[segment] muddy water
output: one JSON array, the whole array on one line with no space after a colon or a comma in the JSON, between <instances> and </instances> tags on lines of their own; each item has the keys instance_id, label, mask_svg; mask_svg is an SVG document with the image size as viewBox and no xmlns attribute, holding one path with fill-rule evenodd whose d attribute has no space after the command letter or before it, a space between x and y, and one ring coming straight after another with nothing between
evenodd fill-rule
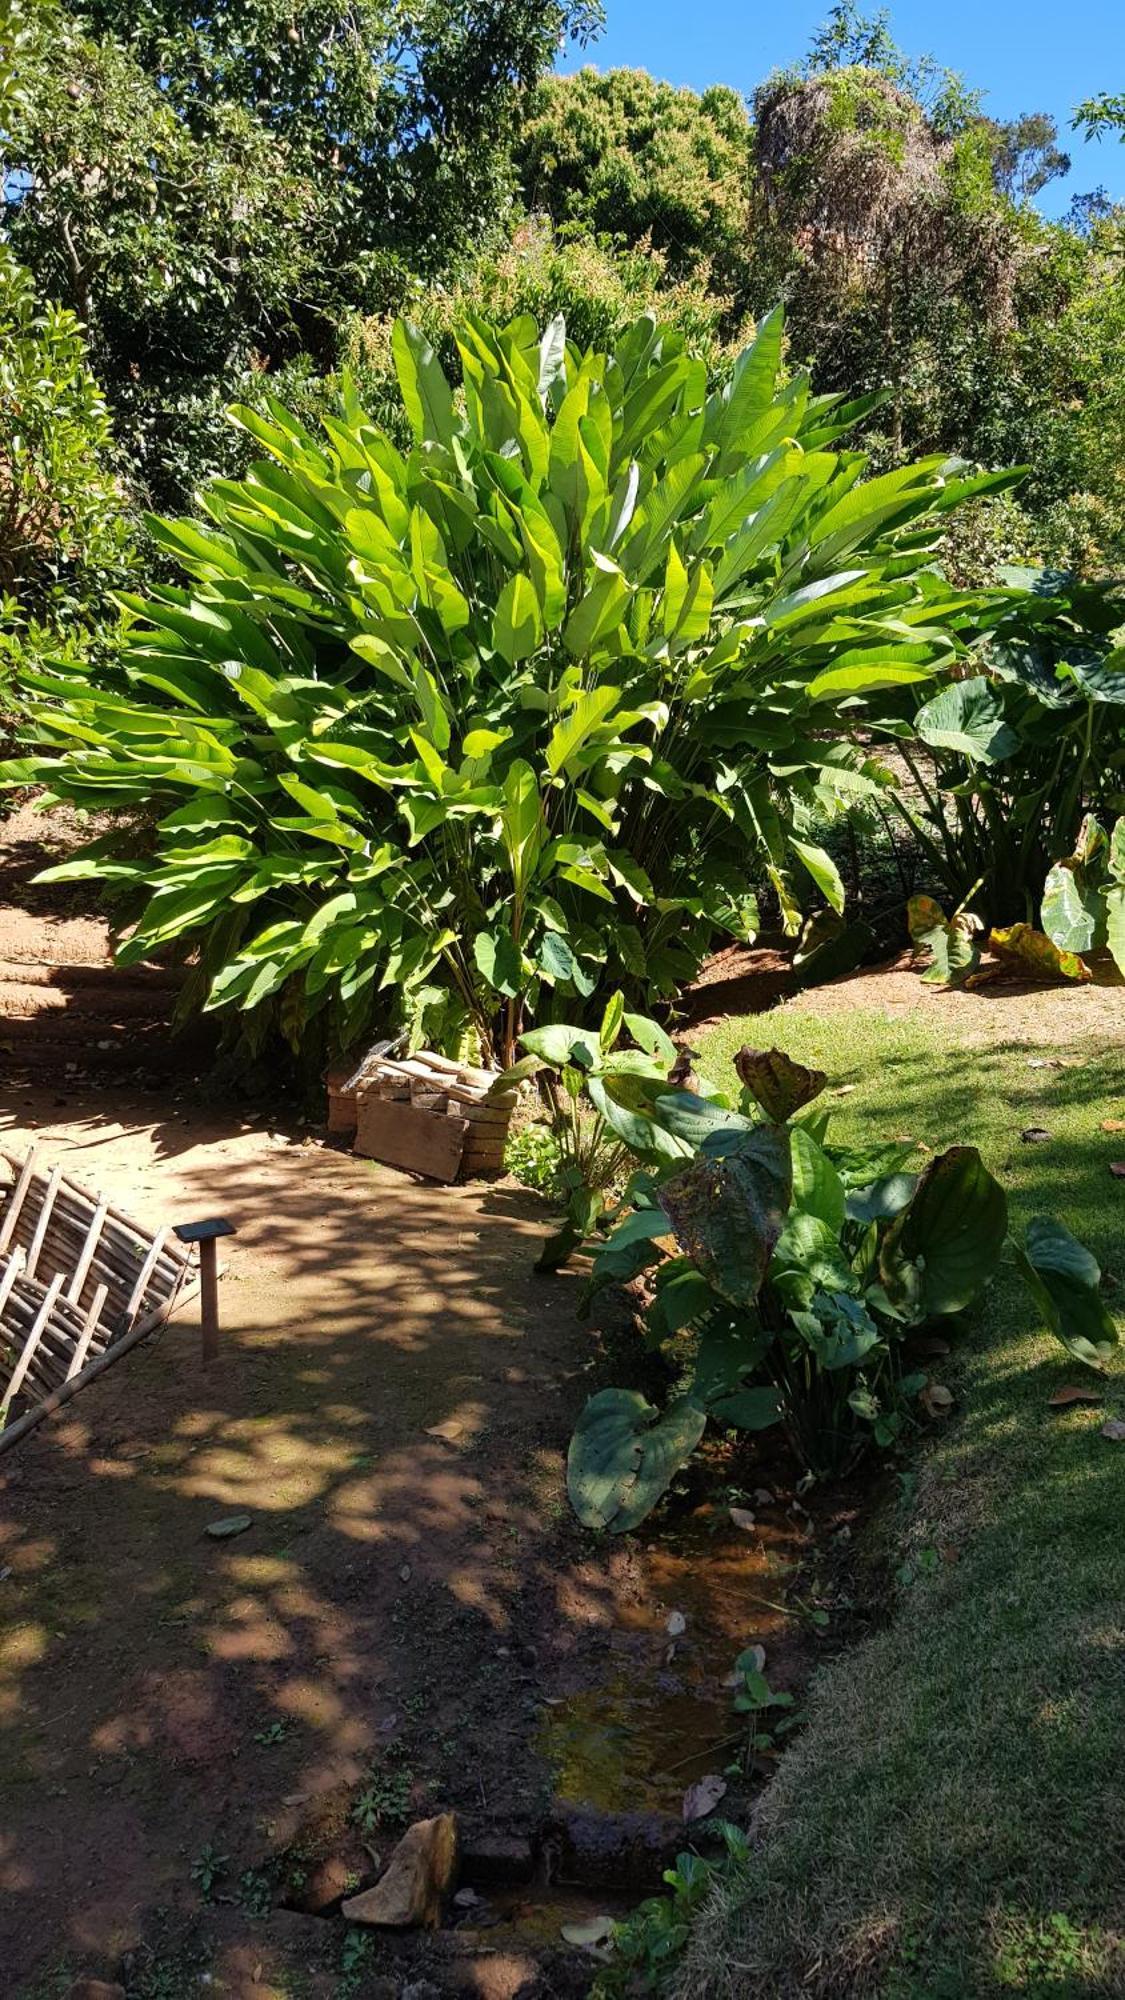
<instances>
[{"instance_id":1,"label":"muddy water","mask_svg":"<svg viewBox=\"0 0 1125 2000\"><path fill-rule=\"evenodd\" d=\"M637 1553L630 1587L620 1590L610 1642L597 1674L548 1701L540 1720L538 1746L552 1770L558 1800L611 1812L646 1811L679 1813L685 1787L707 1772L721 1772L737 1756L741 1738L729 1680L737 1654L750 1643L764 1645L770 1685L783 1689L800 1676L808 1639L797 1613L784 1610L788 1578L809 1547L805 1535L779 1494L772 1504L755 1508L755 1525L748 1531L732 1527L726 1508L704 1508ZM669 1635L668 1619L678 1611L686 1623L681 1635Z\"/></svg>"}]
</instances>

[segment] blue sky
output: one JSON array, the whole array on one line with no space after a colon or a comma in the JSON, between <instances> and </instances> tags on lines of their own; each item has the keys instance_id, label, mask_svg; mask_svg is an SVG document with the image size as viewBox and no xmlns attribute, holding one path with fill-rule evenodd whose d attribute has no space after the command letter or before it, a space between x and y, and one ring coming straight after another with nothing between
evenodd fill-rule
<instances>
[{"instance_id":1,"label":"blue sky","mask_svg":"<svg viewBox=\"0 0 1125 2000\"><path fill-rule=\"evenodd\" d=\"M1125 8L1120 0L1072 0L1063 9L1045 0L944 0L940 7L917 0L901 0L889 9L894 37L910 55L929 53L986 92L985 110L1002 119L1033 110L1051 111L1073 160L1072 173L1047 189L1040 203L1052 215L1065 211L1072 195L1103 186L1111 197L1125 200L1125 145L1112 138L1088 144L1067 129L1074 104L1102 90L1125 91ZM698 89L723 81L747 94L774 68L790 63L805 52L811 33L827 14L829 0L793 0L751 10L743 0L604 0L607 27L584 56L569 50L560 66L569 71L585 60L601 68L628 66L645 69L668 81ZM877 0L871 0L864 12L877 12Z\"/></svg>"}]
</instances>

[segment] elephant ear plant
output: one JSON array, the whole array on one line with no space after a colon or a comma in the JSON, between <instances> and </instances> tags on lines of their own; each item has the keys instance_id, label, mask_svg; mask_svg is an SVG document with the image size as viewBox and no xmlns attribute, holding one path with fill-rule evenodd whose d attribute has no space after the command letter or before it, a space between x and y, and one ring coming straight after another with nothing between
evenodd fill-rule
<instances>
[{"instance_id":1,"label":"elephant ear plant","mask_svg":"<svg viewBox=\"0 0 1125 2000\"><path fill-rule=\"evenodd\" d=\"M295 1047L320 1036L347 1045L376 1019L455 1049L468 1035L484 1058L510 1064L523 1027L596 1007L619 985L641 1002L683 985L721 934L751 939L759 921L753 885L767 884L790 932L813 891L838 910L844 889L816 828L893 780L842 725L866 731L902 689L939 682L997 622L1011 594L954 592L932 563L946 514L967 497L1011 482L1008 473L968 475L939 456L869 477L866 456L837 442L871 405L814 395L803 373L785 378L781 313L772 313L720 384L672 330L641 318L610 354L578 350L562 323L464 321L457 334L459 382L449 381L422 335L400 321L392 344L413 446L403 455L345 385L339 410L316 436L279 405L233 413L264 454L242 480L216 480L201 497L203 519L152 522L154 542L185 578L121 600L130 621L123 662L91 672L58 664L27 675L29 749L3 775L121 822L52 877L104 881L121 900L124 963L169 949L194 959L185 1002L279 1024Z\"/></svg>"},{"instance_id":2,"label":"elephant ear plant","mask_svg":"<svg viewBox=\"0 0 1125 2000\"><path fill-rule=\"evenodd\" d=\"M871 1441L887 1446L901 1434L911 1399L927 1386L906 1358L909 1335L970 1307L995 1272L1008 1239L1007 1197L973 1146L953 1146L916 1169L912 1142L841 1148L827 1141L828 1116L813 1107L827 1080L776 1051L742 1050L735 1063L743 1087L739 1103L676 1088L640 1064L620 1079L590 1071L610 1120L638 1161L616 1225L594 1252L591 1286L644 1277L646 1339L666 1355L679 1387L662 1410L634 1390L610 1388L593 1395L582 1412L569 1451L569 1491L582 1523L623 1533L643 1520L699 1443L708 1421L750 1432L780 1425L800 1462L818 1478L836 1475ZM1102 1369L1116 1345L1116 1328L1099 1294L1100 1273L1093 1257L1059 1223L1037 1218L1010 1252L1047 1324L1078 1360Z\"/></svg>"}]
</instances>

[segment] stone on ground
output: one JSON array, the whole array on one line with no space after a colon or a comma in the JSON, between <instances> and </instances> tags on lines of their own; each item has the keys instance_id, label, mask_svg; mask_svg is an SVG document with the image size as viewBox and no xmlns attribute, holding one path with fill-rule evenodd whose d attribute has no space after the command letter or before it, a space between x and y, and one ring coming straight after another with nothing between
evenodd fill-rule
<instances>
[{"instance_id":1,"label":"stone on ground","mask_svg":"<svg viewBox=\"0 0 1125 2000\"><path fill-rule=\"evenodd\" d=\"M455 1882L458 1854L457 1825L455 1815L447 1813L413 1824L395 1848L385 1873L374 1887L342 1904L342 1913L348 1921L367 1926L397 1928L420 1927L436 1928L440 1924L444 1903Z\"/></svg>"}]
</instances>

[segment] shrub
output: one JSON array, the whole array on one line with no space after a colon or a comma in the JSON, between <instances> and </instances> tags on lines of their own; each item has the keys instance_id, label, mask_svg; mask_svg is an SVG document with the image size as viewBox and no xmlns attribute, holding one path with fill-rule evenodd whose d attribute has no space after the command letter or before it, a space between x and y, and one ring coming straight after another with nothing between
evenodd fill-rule
<instances>
[{"instance_id":1,"label":"shrub","mask_svg":"<svg viewBox=\"0 0 1125 2000\"><path fill-rule=\"evenodd\" d=\"M721 1093L674 1089L662 1049L618 1051L622 1013L617 1007L598 1038L578 1027L553 1026L548 1055L543 1032L526 1037L532 1051L515 1073L550 1065L579 1072L595 1105L640 1163L612 1234L595 1249L591 1287L645 1277L647 1344L664 1350L677 1384L662 1412L634 1390L604 1388L587 1401L571 1442L568 1477L572 1502L583 1525L627 1533L645 1518L702 1438L708 1419L751 1433L780 1423L797 1458L818 1478L847 1468L867 1440L889 1446L902 1434L908 1400L919 1393L937 1407L925 1373L912 1370L905 1342L915 1330L964 1312L992 1277L1006 1245L1047 1326L1079 1361L1101 1370L1118 1342L1115 1325L1099 1294L1100 1271L1092 1255L1061 1225L1043 1216L1030 1221L1023 1246L1007 1238L1007 1197L972 1145L958 1144L918 1165L914 1141L841 1149L827 1141L828 1115L811 1109L828 1078L775 1050L742 1049L734 1063L743 1088L737 1105Z\"/></svg>"},{"instance_id":2,"label":"shrub","mask_svg":"<svg viewBox=\"0 0 1125 2000\"><path fill-rule=\"evenodd\" d=\"M119 578L125 546L122 497L110 466L112 440L105 401L89 368L80 326L69 310L38 303L30 276L0 244L0 594L15 598L22 618L82 611L103 592L108 579Z\"/></svg>"},{"instance_id":3,"label":"shrub","mask_svg":"<svg viewBox=\"0 0 1125 2000\"><path fill-rule=\"evenodd\" d=\"M453 1043L470 1026L485 1054L508 1060L526 1020L622 983L639 996L669 995L691 977L719 934L752 938L758 922L753 876L768 881L792 930L806 889L841 905L839 872L809 832L817 820L890 781L837 733L840 721L877 717L888 691L940 675L1008 605L1003 596L950 592L928 560L946 513L1009 475L964 479L933 458L866 482L863 454L829 448L862 409L812 395L804 376L778 388L783 322L772 314L718 389L677 333L642 317L608 356L569 344L563 324L465 322L457 334L464 388L456 398L426 339L400 322L393 350L414 444L404 457L348 393L322 444L279 405L238 419L270 456L240 481L216 481L204 502L209 521L154 524L155 539L187 569L189 584L123 600L134 617L121 676L37 675L30 735L41 751L7 767L8 782L37 782L79 804L158 816L155 854L138 858L110 836L54 876L103 878L140 894L139 921L118 955L127 963L173 945L199 948L193 997L253 1014L270 1001L294 1045L316 1015L345 1043L381 1011Z\"/></svg>"}]
</instances>

